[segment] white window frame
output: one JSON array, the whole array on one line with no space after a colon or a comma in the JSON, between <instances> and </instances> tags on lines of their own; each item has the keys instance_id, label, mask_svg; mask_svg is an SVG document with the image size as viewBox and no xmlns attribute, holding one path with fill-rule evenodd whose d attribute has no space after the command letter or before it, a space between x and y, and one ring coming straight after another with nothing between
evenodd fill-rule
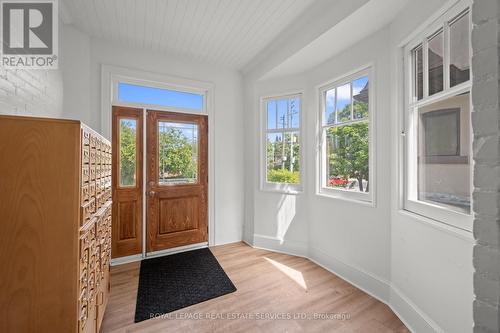
<instances>
[{"instance_id":1,"label":"white window frame","mask_svg":"<svg viewBox=\"0 0 500 333\"><path fill-rule=\"evenodd\" d=\"M279 95L273 95L261 97L260 102L260 117L261 127L260 154L260 187L261 191L266 191L279 192L289 194L297 194L302 193L304 181L304 166L305 164L303 160L304 153L303 148L304 143L303 122L304 107L303 102L303 92L295 92ZM300 102L299 121L299 128L289 128L285 129L285 132L299 132L299 183L297 184L267 182L267 134L273 132L280 133L284 131L279 129L273 130L268 130L267 125L267 103L273 100L290 99L293 98L299 98Z\"/></svg>"},{"instance_id":2,"label":"white window frame","mask_svg":"<svg viewBox=\"0 0 500 333\"><path fill-rule=\"evenodd\" d=\"M469 10L469 37L472 29L471 14L471 3L467 0L457 2L447 10L436 20L422 29L403 49L404 78L405 86L404 92L403 129L401 133L403 137L403 195L403 209L407 211L463 230L472 231L473 214L472 209L472 176L473 172L472 155L472 129L470 124L469 156L470 174L470 187L471 213L467 214L451 210L441 206L415 199L417 182L417 174L418 170L416 160L418 145L418 135L415 123L418 119L418 108L455 96L462 93L471 91L472 83L472 70L468 81L450 88L449 65L450 42L449 33L449 22L466 11ZM427 39L440 29L443 29L444 46L444 57L443 61L444 71L443 91L428 96L428 69L427 52L428 44ZM417 101L414 94L412 50L422 43L423 65L423 98ZM472 57L472 48L470 44L469 53ZM472 104L470 104L470 113L472 113Z\"/></svg>"},{"instance_id":3,"label":"white window frame","mask_svg":"<svg viewBox=\"0 0 500 333\"><path fill-rule=\"evenodd\" d=\"M344 75L340 78L325 84L319 87L319 102L318 127L319 149L318 160L317 195L357 202L367 204L374 207L375 205L376 182L375 149L376 146L375 141L376 136L375 131L375 82L374 65L370 64L352 72ZM369 142L368 146L369 152L369 192L362 192L350 191L345 189L328 187L326 186L327 162L325 128L332 126L323 124L326 106L325 104L326 92L332 89L356 80L367 75L369 84L368 120L369 128ZM351 123L356 123L359 121L351 121ZM349 121L344 124L349 124Z\"/></svg>"}]
</instances>

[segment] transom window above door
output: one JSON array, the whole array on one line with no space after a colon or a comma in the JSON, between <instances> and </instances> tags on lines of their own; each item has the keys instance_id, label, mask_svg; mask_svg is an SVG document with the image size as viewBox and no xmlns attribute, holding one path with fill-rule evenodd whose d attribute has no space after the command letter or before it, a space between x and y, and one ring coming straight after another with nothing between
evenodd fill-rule
<instances>
[{"instance_id":1,"label":"transom window above door","mask_svg":"<svg viewBox=\"0 0 500 333\"><path fill-rule=\"evenodd\" d=\"M144 106L167 110L194 113L206 113L206 97L204 92L199 92L181 88L170 87L163 84L152 82L144 82L139 80L125 79L118 79L113 86L113 103L126 106Z\"/></svg>"}]
</instances>

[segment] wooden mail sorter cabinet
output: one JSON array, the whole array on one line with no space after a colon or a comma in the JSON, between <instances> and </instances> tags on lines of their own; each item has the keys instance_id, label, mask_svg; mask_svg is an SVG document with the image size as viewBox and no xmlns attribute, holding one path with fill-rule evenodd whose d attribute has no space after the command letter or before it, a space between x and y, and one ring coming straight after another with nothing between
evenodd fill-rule
<instances>
[{"instance_id":1,"label":"wooden mail sorter cabinet","mask_svg":"<svg viewBox=\"0 0 500 333\"><path fill-rule=\"evenodd\" d=\"M109 266L111 246L111 147L109 142L94 131L77 121L27 117L0 116L0 296L0 332L86 332L98 332L108 300L109 292Z\"/></svg>"}]
</instances>

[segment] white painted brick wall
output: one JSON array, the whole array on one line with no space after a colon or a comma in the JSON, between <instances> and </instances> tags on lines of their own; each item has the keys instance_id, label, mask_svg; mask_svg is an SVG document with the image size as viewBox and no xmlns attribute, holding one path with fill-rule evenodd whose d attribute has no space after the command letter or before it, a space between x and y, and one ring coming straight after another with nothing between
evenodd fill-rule
<instances>
[{"instance_id":1,"label":"white painted brick wall","mask_svg":"<svg viewBox=\"0 0 500 333\"><path fill-rule=\"evenodd\" d=\"M62 106L63 100L63 91L61 70L7 70L0 67L0 114L25 115L47 117L61 117L63 110Z\"/></svg>"},{"instance_id":2,"label":"white painted brick wall","mask_svg":"<svg viewBox=\"0 0 500 333\"><path fill-rule=\"evenodd\" d=\"M472 92L473 114L472 112L474 172L473 210L475 214L474 227L474 234L476 241L473 254L473 261L475 269L474 278L475 301L473 305L474 317L474 332L481 333L487 333L500 332L499 302L500 298L500 146L500 93L499 36L500 0L474 0L472 11L473 28L472 37L473 56L472 63L473 83Z\"/></svg>"}]
</instances>

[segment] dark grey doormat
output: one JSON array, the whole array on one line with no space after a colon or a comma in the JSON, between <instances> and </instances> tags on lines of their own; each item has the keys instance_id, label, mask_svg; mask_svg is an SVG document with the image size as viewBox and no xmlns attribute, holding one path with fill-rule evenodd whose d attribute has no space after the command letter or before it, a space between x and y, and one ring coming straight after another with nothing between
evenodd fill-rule
<instances>
[{"instance_id":1,"label":"dark grey doormat","mask_svg":"<svg viewBox=\"0 0 500 333\"><path fill-rule=\"evenodd\" d=\"M205 248L156 258L143 260L141 264L135 316L135 323L145 320L214 298L236 291L235 287L209 249Z\"/></svg>"}]
</instances>

